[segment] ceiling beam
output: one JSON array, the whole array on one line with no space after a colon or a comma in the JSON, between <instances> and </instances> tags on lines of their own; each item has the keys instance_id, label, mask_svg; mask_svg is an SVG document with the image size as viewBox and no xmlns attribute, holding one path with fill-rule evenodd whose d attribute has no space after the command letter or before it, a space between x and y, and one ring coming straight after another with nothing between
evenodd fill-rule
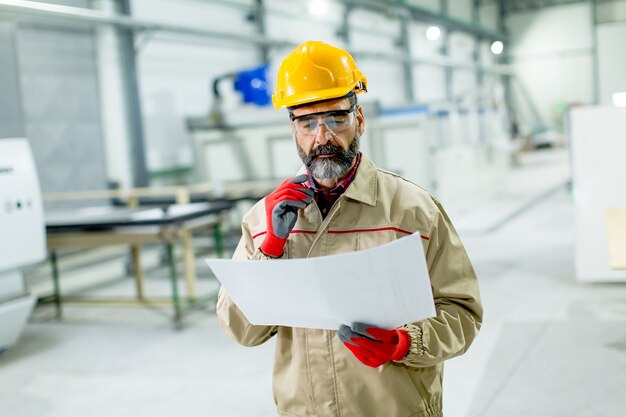
<instances>
[{"instance_id":1,"label":"ceiling beam","mask_svg":"<svg viewBox=\"0 0 626 417\"><path fill-rule=\"evenodd\" d=\"M424 8L407 3L406 0L338 0L338 2L353 8L358 8L385 13L389 15L394 16L401 11L410 13L414 20L426 22L439 25L449 31L458 31L474 35L480 38L491 40L497 40L506 41L507 37L505 33L478 25L469 21L465 21L453 18L446 14Z\"/></svg>"}]
</instances>

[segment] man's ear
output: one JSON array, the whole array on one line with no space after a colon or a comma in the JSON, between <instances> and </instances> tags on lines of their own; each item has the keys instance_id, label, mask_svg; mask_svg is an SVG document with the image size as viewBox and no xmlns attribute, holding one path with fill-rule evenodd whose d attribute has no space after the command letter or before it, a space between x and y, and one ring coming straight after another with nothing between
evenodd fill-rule
<instances>
[{"instance_id":1,"label":"man's ear","mask_svg":"<svg viewBox=\"0 0 626 417\"><path fill-rule=\"evenodd\" d=\"M365 131L365 119L363 113L363 111L361 105L357 105L356 113L357 129L359 136L363 136L363 135Z\"/></svg>"}]
</instances>

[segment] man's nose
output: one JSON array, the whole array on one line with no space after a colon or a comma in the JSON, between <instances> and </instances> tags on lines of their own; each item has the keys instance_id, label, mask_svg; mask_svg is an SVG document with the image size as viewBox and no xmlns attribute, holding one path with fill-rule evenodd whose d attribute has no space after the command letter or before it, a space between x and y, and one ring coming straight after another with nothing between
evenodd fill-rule
<instances>
[{"instance_id":1,"label":"man's nose","mask_svg":"<svg viewBox=\"0 0 626 417\"><path fill-rule=\"evenodd\" d=\"M321 144L319 145L324 145L329 142L332 138L332 135L329 128L323 123L318 124L318 130L316 135L315 138L316 143Z\"/></svg>"}]
</instances>

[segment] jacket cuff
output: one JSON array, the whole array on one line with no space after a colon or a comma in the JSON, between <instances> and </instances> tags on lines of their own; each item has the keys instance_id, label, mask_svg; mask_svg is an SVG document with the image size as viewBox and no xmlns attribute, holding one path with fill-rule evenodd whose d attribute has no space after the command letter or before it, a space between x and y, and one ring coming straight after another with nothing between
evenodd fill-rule
<instances>
[{"instance_id":1,"label":"jacket cuff","mask_svg":"<svg viewBox=\"0 0 626 417\"><path fill-rule=\"evenodd\" d=\"M424 355L426 350L423 344L422 335L422 329L414 324L407 324L399 328L408 332L410 339L410 345L409 350L406 356L395 362L402 363L408 365L414 364L421 359Z\"/></svg>"},{"instance_id":2,"label":"jacket cuff","mask_svg":"<svg viewBox=\"0 0 626 417\"><path fill-rule=\"evenodd\" d=\"M260 248L257 248L253 253L251 258L249 259L252 260L267 260L278 259L281 257L277 258L275 257L269 256L262 252Z\"/></svg>"}]
</instances>

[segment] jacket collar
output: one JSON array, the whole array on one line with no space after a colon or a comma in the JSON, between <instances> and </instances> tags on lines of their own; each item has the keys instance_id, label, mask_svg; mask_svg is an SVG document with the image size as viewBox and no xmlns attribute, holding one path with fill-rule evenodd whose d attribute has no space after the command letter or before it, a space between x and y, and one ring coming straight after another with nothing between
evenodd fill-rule
<instances>
[{"instance_id":1,"label":"jacket collar","mask_svg":"<svg viewBox=\"0 0 626 417\"><path fill-rule=\"evenodd\" d=\"M375 206L377 198L377 168L373 163L366 155L362 154L362 158L355 177L343 194L347 198L358 201L371 206ZM306 167L303 166L298 172L298 174L306 174L307 172Z\"/></svg>"},{"instance_id":2,"label":"jacket collar","mask_svg":"<svg viewBox=\"0 0 626 417\"><path fill-rule=\"evenodd\" d=\"M344 193L345 197L373 206L376 204L377 196L377 169L371 160L367 156L363 155L354 179Z\"/></svg>"}]
</instances>

